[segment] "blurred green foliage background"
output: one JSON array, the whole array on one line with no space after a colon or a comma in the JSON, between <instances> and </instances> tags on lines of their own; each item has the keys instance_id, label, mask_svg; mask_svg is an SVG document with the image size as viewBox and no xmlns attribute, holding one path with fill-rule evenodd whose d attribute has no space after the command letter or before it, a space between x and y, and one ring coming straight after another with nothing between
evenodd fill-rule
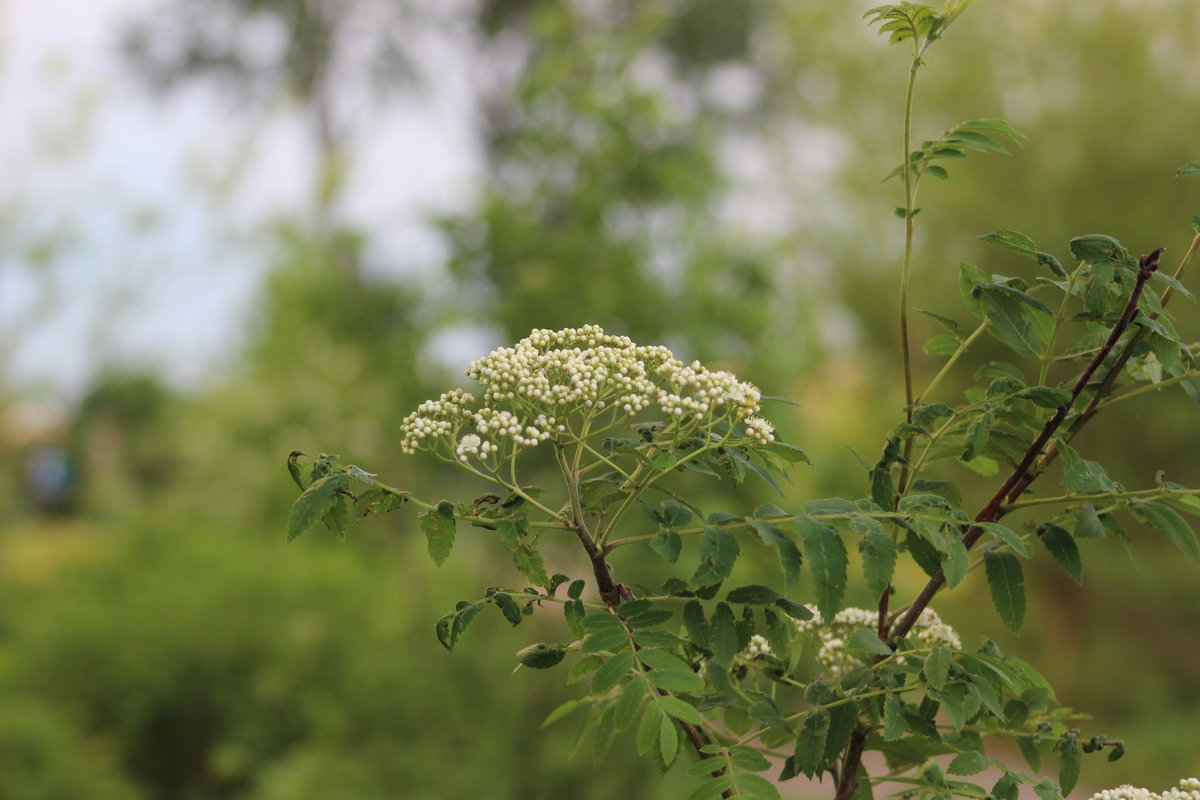
<instances>
[{"instance_id":1,"label":"blurred green foliage background","mask_svg":"<svg viewBox=\"0 0 1200 800\"><path fill-rule=\"evenodd\" d=\"M413 519L401 513L362 525L345 545L314 535L285 547L283 526L294 489L282 465L288 450L335 451L402 487L464 500L479 490L427 459L400 457L398 423L413 405L461 380L437 353L440 339L468 325L499 345L538 328L593 323L727 368L800 405L769 408L785 439L807 449L817 466L794 474L785 508L811 497L863 495L866 476L846 445L870 458L901 409L895 337L900 187L879 181L897 162L905 62L859 21L867 5L834 0L478 0L438 14L424 4L365 0L169 0L114 29L132 81L148 90L172 93L206 81L241 104L269 104L285 94L303 113L316 156L309 212L262 227L254 243L269 264L246 342L219 380L183 393L152 374L108 365L58 427L37 431L21 422L29 393L0 385L0 453L8 464L0 531L0 800L427 798L679 797L686 780L658 777L624 739L599 771L570 719L540 733L542 717L572 692L556 673L512 672L512 653L538 636L559 637L553 614L513 632L498 616L483 615L452 657L435 642L432 623L458 599L479 597L506 558L495 544L468 535L442 570L430 566ZM1200 184L1173 178L1176 166L1200 157L1200 7L1191 0L1141 2L980 1L932 52L918 92L917 131L930 136L965 118L1005 117L1030 138L1014 155L952 164L952 181L923 188L913 304L957 316L957 262L1008 274L1027 267L973 239L997 227L1021 230L1063 257L1069 237L1103 231L1138 253L1166 245L1169 263L1186 249ZM1129 741L1122 762L1085 765L1083 791L1132 782L1159 788L1200 770L1200 577L1164 540L1138 530L1135 561L1115 541L1087 542L1085 586L1076 588L1045 558L1031 569L1032 613L1021 638L1004 635L977 580L937 606L970 644L986 633L1048 674L1065 704L1093 712L1095 730ZM477 88L475 117L485 178L470 209L426 220L446 247L436 280L386 280L367 268L365 255L381 231L347 223L345 175L358 142L337 107L347 80L379 88L413 81L436 93L438 76L421 73L419 42L434 34L458 43ZM1188 486L1200 481L1200 416L1183 393L1162 392L1118 411L1079 445L1129 486L1149 486L1157 468ZM36 503L25 471L41 445L62 448L79 480L61 503ZM273 61L235 44L241 27L275 30L287 44ZM770 496L712 485L710 507L745 512ZM617 562L618 574L665 578L649 549ZM1195 307L1178 307L1181 330L1200 337ZM370 62L360 74L337 71L351 55ZM49 265L9 254L15 269L55 269ZM939 360L919 356L918 371L931 376ZM382 105L396 94L370 88Z\"/></svg>"}]
</instances>

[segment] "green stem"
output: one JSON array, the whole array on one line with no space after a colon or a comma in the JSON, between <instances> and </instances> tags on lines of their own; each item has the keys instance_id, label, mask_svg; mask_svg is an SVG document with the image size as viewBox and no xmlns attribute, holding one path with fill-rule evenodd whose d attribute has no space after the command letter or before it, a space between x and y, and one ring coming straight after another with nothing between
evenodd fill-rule
<instances>
[{"instance_id":1,"label":"green stem","mask_svg":"<svg viewBox=\"0 0 1200 800\"><path fill-rule=\"evenodd\" d=\"M582 507L579 494L578 477L572 466L568 464L563 446L556 444L554 448L555 455L565 482L572 511L574 528L582 537L584 520Z\"/></svg>"},{"instance_id":2,"label":"green stem","mask_svg":"<svg viewBox=\"0 0 1200 800\"><path fill-rule=\"evenodd\" d=\"M471 466L468 462L454 461L458 466L487 481L512 492L541 511L549 517L564 523L568 522L561 514L548 508L529 495L518 485L514 482L510 483L502 479L493 472L484 472Z\"/></svg>"},{"instance_id":3,"label":"green stem","mask_svg":"<svg viewBox=\"0 0 1200 800\"><path fill-rule=\"evenodd\" d=\"M1200 378L1200 371L1192 371L1153 383L1147 384L1107 398L1101 401L1097 405L1098 410L1126 399L1190 379Z\"/></svg>"},{"instance_id":4,"label":"green stem","mask_svg":"<svg viewBox=\"0 0 1200 800\"><path fill-rule=\"evenodd\" d=\"M987 329L988 321L986 317L976 329L964 340L960 343L958 348L951 356L914 402L914 405L920 405L925 398L929 396L969 348Z\"/></svg>"},{"instance_id":5,"label":"green stem","mask_svg":"<svg viewBox=\"0 0 1200 800\"><path fill-rule=\"evenodd\" d=\"M1007 504L1003 507L1006 512L1023 508L1064 503L1085 503L1110 500L1179 496L1191 496L1200 495L1200 490L1178 490L1159 488L1124 492L1117 492L1086 494L1074 494L1028 499Z\"/></svg>"},{"instance_id":6,"label":"green stem","mask_svg":"<svg viewBox=\"0 0 1200 800\"><path fill-rule=\"evenodd\" d=\"M1053 356L1054 349L1061 326L1065 318L1067 306L1073 294L1075 285L1083 266L1082 262L1077 265L1070 277L1068 286L1055 317L1050 337L1041 362L1038 385L1045 385L1046 379Z\"/></svg>"},{"instance_id":7,"label":"green stem","mask_svg":"<svg viewBox=\"0 0 1200 800\"><path fill-rule=\"evenodd\" d=\"M1200 248L1200 234L1197 234L1193 239L1189 247L1173 275L1176 282L1181 280L1196 253ZM1169 300L1174 290L1169 286L1160 294L1160 305L1165 306Z\"/></svg>"},{"instance_id":8,"label":"green stem","mask_svg":"<svg viewBox=\"0 0 1200 800\"><path fill-rule=\"evenodd\" d=\"M905 245L902 266L900 300L900 324L906 404L910 423L914 398L912 376L908 312L911 270L915 227L914 221L916 182L910 162L912 117L917 74L920 66L919 52L911 64L906 93L904 117L902 170L904 179L905 201Z\"/></svg>"}]
</instances>

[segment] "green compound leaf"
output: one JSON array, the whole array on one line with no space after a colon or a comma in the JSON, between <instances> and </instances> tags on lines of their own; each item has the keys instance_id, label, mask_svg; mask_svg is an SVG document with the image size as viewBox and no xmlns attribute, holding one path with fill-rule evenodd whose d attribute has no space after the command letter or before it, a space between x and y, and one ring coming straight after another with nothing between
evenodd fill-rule
<instances>
[{"instance_id":1,"label":"green compound leaf","mask_svg":"<svg viewBox=\"0 0 1200 800\"><path fill-rule=\"evenodd\" d=\"M785 593L789 593L799 580L802 558L800 551L796 544L773 523L754 519L745 520L756 532L765 544L776 548L783 577Z\"/></svg>"},{"instance_id":2,"label":"green compound leaf","mask_svg":"<svg viewBox=\"0 0 1200 800\"><path fill-rule=\"evenodd\" d=\"M436 624L435 630L438 640L447 650L452 652L460 636L464 633L476 616L480 608L480 604L460 600L455 610L443 616Z\"/></svg>"},{"instance_id":3,"label":"green compound leaf","mask_svg":"<svg viewBox=\"0 0 1200 800\"><path fill-rule=\"evenodd\" d=\"M1017 393L1016 397L1029 400L1041 408L1056 409L1067 404L1071 401L1072 395L1071 391L1044 386L1034 386Z\"/></svg>"},{"instance_id":4,"label":"green compound leaf","mask_svg":"<svg viewBox=\"0 0 1200 800\"><path fill-rule=\"evenodd\" d=\"M651 541L650 546L652 550L669 563L675 563L678 559L681 552L682 543L681 538L676 531L666 528L660 528Z\"/></svg>"},{"instance_id":5,"label":"green compound leaf","mask_svg":"<svg viewBox=\"0 0 1200 800\"><path fill-rule=\"evenodd\" d=\"M1094 264L1106 262L1115 262L1119 263L1129 259L1129 253L1115 238L1100 234L1091 234L1078 237L1070 241L1070 249L1073 256L1076 260Z\"/></svg>"},{"instance_id":6,"label":"green compound leaf","mask_svg":"<svg viewBox=\"0 0 1200 800\"><path fill-rule=\"evenodd\" d=\"M639 680L630 680L621 693L614 710L614 725L617 732L621 732L630 727L636 718L644 696L644 684Z\"/></svg>"},{"instance_id":7,"label":"green compound leaf","mask_svg":"<svg viewBox=\"0 0 1200 800\"><path fill-rule=\"evenodd\" d=\"M1049 267L1055 276L1061 278L1068 278L1069 274L1054 255L1044 252L1038 252L1036 259L1039 265Z\"/></svg>"},{"instance_id":8,"label":"green compound leaf","mask_svg":"<svg viewBox=\"0 0 1200 800\"><path fill-rule=\"evenodd\" d=\"M994 785L990 796L998 800L1016 800L1019 796L1019 791L1016 774L1011 772L1005 772L997 781Z\"/></svg>"},{"instance_id":9,"label":"green compound leaf","mask_svg":"<svg viewBox=\"0 0 1200 800\"><path fill-rule=\"evenodd\" d=\"M683 619L689 640L698 647L705 649L709 649L709 635L708 626L702 605L697 600L688 600L683 609Z\"/></svg>"},{"instance_id":10,"label":"green compound leaf","mask_svg":"<svg viewBox=\"0 0 1200 800\"><path fill-rule=\"evenodd\" d=\"M545 669L553 667L562 661L566 654L566 648L559 645L552 645L545 643L538 643L522 649L516 655L518 662L524 666L536 669Z\"/></svg>"},{"instance_id":11,"label":"green compound leaf","mask_svg":"<svg viewBox=\"0 0 1200 800\"><path fill-rule=\"evenodd\" d=\"M848 556L840 535L830 526L804 515L798 515L795 519L796 530L803 540L814 584L817 606L824 620L832 620L841 607L846 587Z\"/></svg>"},{"instance_id":12,"label":"green compound leaf","mask_svg":"<svg viewBox=\"0 0 1200 800\"><path fill-rule=\"evenodd\" d=\"M669 766L674 761L678 751L678 736L674 721L665 711L661 714L660 725L660 752L664 764Z\"/></svg>"},{"instance_id":13,"label":"green compound leaf","mask_svg":"<svg viewBox=\"0 0 1200 800\"><path fill-rule=\"evenodd\" d=\"M984 531L1010 546L1016 553L1025 558L1029 557L1029 552L1027 544L1013 531L1007 527L998 523L984 523L976 523L976 526L983 529Z\"/></svg>"},{"instance_id":14,"label":"green compound leaf","mask_svg":"<svg viewBox=\"0 0 1200 800\"><path fill-rule=\"evenodd\" d=\"M773 605L779 598L779 594L768 586L753 584L731 590L726 597L727 602L738 604L763 605Z\"/></svg>"},{"instance_id":15,"label":"green compound leaf","mask_svg":"<svg viewBox=\"0 0 1200 800\"><path fill-rule=\"evenodd\" d=\"M730 606L725 603L719 603L711 619L709 634L709 643L715 660L723 666L729 666L739 649L734 617Z\"/></svg>"},{"instance_id":16,"label":"green compound leaf","mask_svg":"<svg viewBox=\"0 0 1200 800\"><path fill-rule=\"evenodd\" d=\"M628 636L623 628L602 630L589 634L583 642L583 653L596 653L609 650L614 650L628 642Z\"/></svg>"},{"instance_id":17,"label":"green compound leaf","mask_svg":"<svg viewBox=\"0 0 1200 800\"><path fill-rule=\"evenodd\" d=\"M968 426L964 440L964 447L960 458L964 461L970 461L983 453L990 436L990 429L993 417L990 411L982 414Z\"/></svg>"},{"instance_id":18,"label":"green compound leaf","mask_svg":"<svg viewBox=\"0 0 1200 800\"><path fill-rule=\"evenodd\" d=\"M695 707L679 698L672 695L665 695L658 698L658 702L665 711L675 718L693 725L701 725L703 721L700 713Z\"/></svg>"},{"instance_id":19,"label":"green compound leaf","mask_svg":"<svg viewBox=\"0 0 1200 800\"><path fill-rule=\"evenodd\" d=\"M302 478L300 469L297 462L298 458L307 455L301 451L295 450L288 454L287 465L289 473L299 489L303 492L307 487L307 482Z\"/></svg>"},{"instance_id":20,"label":"green compound leaf","mask_svg":"<svg viewBox=\"0 0 1200 800\"><path fill-rule=\"evenodd\" d=\"M1072 535L1062 527L1052 524L1045 524L1039 532L1042 542L1053 558L1076 584L1082 584L1083 566L1080 553Z\"/></svg>"},{"instance_id":21,"label":"green compound leaf","mask_svg":"<svg viewBox=\"0 0 1200 800\"><path fill-rule=\"evenodd\" d=\"M811 778L819 771L824 759L825 745L830 725L829 710L819 709L809 713L801 730L796 739L794 762L798 771Z\"/></svg>"},{"instance_id":22,"label":"green compound leaf","mask_svg":"<svg viewBox=\"0 0 1200 800\"><path fill-rule=\"evenodd\" d=\"M984 553L985 568L994 605L1001 618L1013 633L1019 633L1026 613L1026 598L1023 573L1019 559L1013 553L990 550Z\"/></svg>"},{"instance_id":23,"label":"green compound leaf","mask_svg":"<svg viewBox=\"0 0 1200 800\"><path fill-rule=\"evenodd\" d=\"M428 540L428 553L432 560L439 566L446 560L454 544L456 528L456 523L453 513L453 504L448 501L443 501L434 509L423 513L418 516L421 528Z\"/></svg>"},{"instance_id":24,"label":"green compound leaf","mask_svg":"<svg viewBox=\"0 0 1200 800\"><path fill-rule=\"evenodd\" d=\"M1172 508L1161 503L1143 502L1133 505L1130 509L1135 518L1156 528L1163 533L1192 561L1200 563L1200 543L1186 520Z\"/></svg>"},{"instance_id":25,"label":"green compound leaf","mask_svg":"<svg viewBox=\"0 0 1200 800\"><path fill-rule=\"evenodd\" d=\"M595 672L591 685L591 694L602 694L615 687L626 674L633 668L635 657L632 650L625 650L607 659Z\"/></svg>"},{"instance_id":26,"label":"green compound leaf","mask_svg":"<svg viewBox=\"0 0 1200 800\"><path fill-rule=\"evenodd\" d=\"M933 577L941 568L941 562L939 553L930 542L923 538L913 530L908 530L905 535L905 546L913 559L929 577Z\"/></svg>"},{"instance_id":27,"label":"green compound leaf","mask_svg":"<svg viewBox=\"0 0 1200 800\"><path fill-rule=\"evenodd\" d=\"M908 730L908 725L904 716L903 705L896 694L888 694L884 703L884 723L883 734L884 740L889 742L899 740Z\"/></svg>"},{"instance_id":28,"label":"green compound leaf","mask_svg":"<svg viewBox=\"0 0 1200 800\"><path fill-rule=\"evenodd\" d=\"M532 584L546 586L550 581L541 555L525 542L528 524L524 516L515 516L496 520L496 528L502 542L509 551L517 568Z\"/></svg>"},{"instance_id":29,"label":"green compound leaf","mask_svg":"<svg viewBox=\"0 0 1200 800\"><path fill-rule=\"evenodd\" d=\"M829 716L829 723L823 756L823 760L830 761L837 759L849 742L857 723L858 712L854 703L848 703L827 709Z\"/></svg>"},{"instance_id":30,"label":"green compound leaf","mask_svg":"<svg viewBox=\"0 0 1200 800\"><path fill-rule=\"evenodd\" d=\"M1063 483L1068 489L1081 494L1102 494L1116 491L1115 485L1107 475L1102 466L1096 462L1079 459L1064 472Z\"/></svg>"},{"instance_id":31,"label":"green compound leaf","mask_svg":"<svg viewBox=\"0 0 1200 800\"><path fill-rule=\"evenodd\" d=\"M381 486L377 484L361 494L355 504L360 516L367 516L373 514L383 514L403 507L408 502L408 493Z\"/></svg>"},{"instance_id":32,"label":"green compound leaf","mask_svg":"<svg viewBox=\"0 0 1200 800\"><path fill-rule=\"evenodd\" d=\"M923 669L926 680L931 687L940 690L945 688L948 680L952 655L947 648L939 646L932 649L926 658Z\"/></svg>"},{"instance_id":33,"label":"green compound leaf","mask_svg":"<svg viewBox=\"0 0 1200 800\"><path fill-rule=\"evenodd\" d=\"M694 672L688 664L676 656L661 650L647 649L639 650L638 657L648 670L647 677L652 685L656 688L674 692L697 692L704 688L704 679Z\"/></svg>"},{"instance_id":34,"label":"green compound leaf","mask_svg":"<svg viewBox=\"0 0 1200 800\"><path fill-rule=\"evenodd\" d=\"M330 532L334 534L340 541L345 541L350 519L349 508L349 502L346 495L340 493L336 496L333 506L322 518L322 522Z\"/></svg>"},{"instance_id":35,"label":"green compound leaf","mask_svg":"<svg viewBox=\"0 0 1200 800\"><path fill-rule=\"evenodd\" d=\"M775 606L783 611L789 616L799 620L807 620L813 618L813 613L807 606L785 598L781 598L775 602Z\"/></svg>"},{"instance_id":36,"label":"green compound leaf","mask_svg":"<svg viewBox=\"0 0 1200 800\"><path fill-rule=\"evenodd\" d=\"M564 618L568 628L573 636L578 639L582 639L586 632L583 622L586 615L585 609L581 600L576 599L567 601L564 605Z\"/></svg>"},{"instance_id":37,"label":"green compound leaf","mask_svg":"<svg viewBox=\"0 0 1200 800\"><path fill-rule=\"evenodd\" d=\"M1068 739L1062 742L1059 761L1059 781L1063 797L1067 797L1077 784L1081 769L1081 751L1079 745L1072 739Z\"/></svg>"},{"instance_id":38,"label":"green compound leaf","mask_svg":"<svg viewBox=\"0 0 1200 800\"><path fill-rule=\"evenodd\" d=\"M791 636L795 630L794 626L788 623L771 609L764 609L765 627L765 635L772 650L779 658L785 662L789 659L791 647Z\"/></svg>"},{"instance_id":39,"label":"green compound leaf","mask_svg":"<svg viewBox=\"0 0 1200 800\"><path fill-rule=\"evenodd\" d=\"M862 628L855 631L849 638L847 642L847 648L852 652L863 653L875 656L891 657L895 654L890 647L878 638L876 632L866 628Z\"/></svg>"},{"instance_id":40,"label":"green compound leaf","mask_svg":"<svg viewBox=\"0 0 1200 800\"><path fill-rule=\"evenodd\" d=\"M590 720L595 720L593 739L593 764L598 765L604 760L611 746L616 734L615 721L615 708L613 703L607 702L601 704L594 705L589 713Z\"/></svg>"},{"instance_id":41,"label":"green compound leaf","mask_svg":"<svg viewBox=\"0 0 1200 800\"><path fill-rule=\"evenodd\" d=\"M550 712L540 725L539 729L544 729L578 709L589 705L587 700L572 699L563 703Z\"/></svg>"},{"instance_id":42,"label":"green compound leaf","mask_svg":"<svg viewBox=\"0 0 1200 800\"><path fill-rule=\"evenodd\" d=\"M1001 229L994 232L979 236L978 239L992 245L1015 252L1033 260L1038 258L1039 252L1035 242L1027 236L1016 231L1005 229Z\"/></svg>"},{"instance_id":43,"label":"green compound leaf","mask_svg":"<svg viewBox=\"0 0 1200 800\"><path fill-rule=\"evenodd\" d=\"M718 800L722 797L724 792L733 786L734 778L732 774L727 771L715 777L709 777L689 796L687 800ZM715 759L705 759L717 763L709 769L716 770L721 768L720 761Z\"/></svg>"},{"instance_id":44,"label":"green compound leaf","mask_svg":"<svg viewBox=\"0 0 1200 800\"><path fill-rule=\"evenodd\" d=\"M512 596L505 592L496 592L491 598L508 622L515 627L522 621L523 617L519 606Z\"/></svg>"},{"instance_id":45,"label":"green compound leaf","mask_svg":"<svg viewBox=\"0 0 1200 800\"><path fill-rule=\"evenodd\" d=\"M739 545L731 532L722 529L706 526L700 540L700 563L692 578L692 583L702 587L720 583L728 577L740 552Z\"/></svg>"},{"instance_id":46,"label":"green compound leaf","mask_svg":"<svg viewBox=\"0 0 1200 800\"><path fill-rule=\"evenodd\" d=\"M1034 359L1041 358L1042 345L1029 316L1028 306L1009 292L1003 290L996 284L982 284L975 287L973 291L986 309L989 324L988 331L996 338L1024 357Z\"/></svg>"},{"instance_id":47,"label":"green compound leaf","mask_svg":"<svg viewBox=\"0 0 1200 800\"><path fill-rule=\"evenodd\" d=\"M663 503L661 514L662 524L671 528L677 528L687 525L693 517L692 511L680 503L674 500L668 500Z\"/></svg>"},{"instance_id":48,"label":"green compound leaf","mask_svg":"<svg viewBox=\"0 0 1200 800\"><path fill-rule=\"evenodd\" d=\"M1016 739L1017 744L1022 756L1033 772L1040 772L1042 763L1042 756L1040 751L1031 737L1025 736L1021 736Z\"/></svg>"},{"instance_id":49,"label":"green compound leaf","mask_svg":"<svg viewBox=\"0 0 1200 800\"><path fill-rule=\"evenodd\" d=\"M743 745L735 745L729 748L730 759L734 765L743 770L750 772L761 772L769 770L773 764L763 755L751 747Z\"/></svg>"},{"instance_id":50,"label":"green compound leaf","mask_svg":"<svg viewBox=\"0 0 1200 800\"><path fill-rule=\"evenodd\" d=\"M959 266L960 270L959 282L961 295L969 311L975 316L981 318L985 316L986 310L983 303L977 296L975 291L976 287L989 281L989 276L980 267L962 261Z\"/></svg>"},{"instance_id":51,"label":"green compound leaf","mask_svg":"<svg viewBox=\"0 0 1200 800\"><path fill-rule=\"evenodd\" d=\"M779 441L774 441L761 446L764 450L778 456L791 463L803 463L811 465L811 461L807 454L801 448Z\"/></svg>"},{"instance_id":52,"label":"green compound leaf","mask_svg":"<svg viewBox=\"0 0 1200 800\"><path fill-rule=\"evenodd\" d=\"M781 714L775 702L769 699L764 699L752 703L747 707L746 712L750 719L761 725L778 728L783 728L787 726L787 722Z\"/></svg>"},{"instance_id":53,"label":"green compound leaf","mask_svg":"<svg viewBox=\"0 0 1200 800\"><path fill-rule=\"evenodd\" d=\"M780 800L781 796L774 784L762 777L754 774L737 774L734 779L734 783L738 791L737 797L747 800Z\"/></svg>"},{"instance_id":54,"label":"green compound leaf","mask_svg":"<svg viewBox=\"0 0 1200 800\"><path fill-rule=\"evenodd\" d=\"M1058 786L1049 778L1044 778L1033 786L1034 791L1041 800L1063 800L1063 795L1059 790Z\"/></svg>"},{"instance_id":55,"label":"green compound leaf","mask_svg":"<svg viewBox=\"0 0 1200 800\"><path fill-rule=\"evenodd\" d=\"M960 327L956 320L926 309L915 308L912 309L936 322L948 332L954 334L959 333Z\"/></svg>"},{"instance_id":56,"label":"green compound leaf","mask_svg":"<svg viewBox=\"0 0 1200 800\"><path fill-rule=\"evenodd\" d=\"M532 548L522 547L512 553L514 563L519 571L533 584L539 586L547 586L550 581L541 554Z\"/></svg>"},{"instance_id":57,"label":"green compound leaf","mask_svg":"<svg viewBox=\"0 0 1200 800\"><path fill-rule=\"evenodd\" d=\"M990 766L990 761L983 753L976 751L970 751L958 754L947 767L947 773L954 775L967 776L976 774L985 770Z\"/></svg>"},{"instance_id":58,"label":"green compound leaf","mask_svg":"<svg viewBox=\"0 0 1200 800\"><path fill-rule=\"evenodd\" d=\"M661 715L656 705L651 703L645 706L636 736L636 747L639 755L644 755L654 748L658 740Z\"/></svg>"},{"instance_id":59,"label":"green compound leaf","mask_svg":"<svg viewBox=\"0 0 1200 800\"><path fill-rule=\"evenodd\" d=\"M1182 165L1177 169L1176 174L1179 177L1200 177L1200 161L1195 161Z\"/></svg>"},{"instance_id":60,"label":"green compound leaf","mask_svg":"<svg viewBox=\"0 0 1200 800\"><path fill-rule=\"evenodd\" d=\"M328 513L332 510L339 496L338 492L349 483L350 476L344 473L335 473L323 477L310 484L295 502L289 514L287 529L287 541L291 542L309 530Z\"/></svg>"},{"instance_id":61,"label":"green compound leaf","mask_svg":"<svg viewBox=\"0 0 1200 800\"><path fill-rule=\"evenodd\" d=\"M858 547L861 557L865 581L872 597L881 597L891 583L894 573L897 557L897 549L890 537L880 531L874 531L865 535L860 541Z\"/></svg>"},{"instance_id":62,"label":"green compound leaf","mask_svg":"<svg viewBox=\"0 0 1200 800\"><path fill-rule=\"evenodd\" d=\"M942 567L948 589L953 589L965 579L970 567L969 556L965 546L959 538L952 536L946 541L945 556L942 562Z\"/></svg>"},{"instance_id":63,"label":"green compound leaf","mask_svg":"<svg viewBox=\"0 0 1200 800\"><path fill-rule=\"evenodd\" d=\"M1179 292L1190 300L1194 301L1195 297L1181 282L1174 277L1164 272L1156 271L1151 278L1166 284L1174 291Z\"/></svg>"}]
</instances>

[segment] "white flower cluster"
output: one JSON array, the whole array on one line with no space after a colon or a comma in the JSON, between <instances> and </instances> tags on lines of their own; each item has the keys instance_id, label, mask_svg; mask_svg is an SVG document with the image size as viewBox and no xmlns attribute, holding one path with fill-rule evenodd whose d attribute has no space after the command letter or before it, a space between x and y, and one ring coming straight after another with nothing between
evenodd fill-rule
<instances>
[{"instance_id":1,"label":"white flower cluster","mask_svg":"<svg viewBox=\"0 0 1200 800\"><path fill-rule=\"evenodd\" d=\"M774 440L772 425L756 415L762 396L757 388L728 372L708 370L697 361L685 366L662 346L639 346L627 337L607 334L596 325L552 331L536 330L512 347L501 348L471 363L465 374L483 385L482 406L473 411L474 397L458 389L422 404L403 421L402 449L407 453L442 445L461 461L473 456L485 459L498 451L504 442L528 448L567 432L567 417L578 410L592 417L604 411L630 417L656 405L678 428L686 424L697 426L723 419L744 425L748 439L763 444Z\"/></svg>"},{"instance_id":2,"label":"white flower cluster","mask_svg":"<svg viewBox=\"0 0 1200 800\"><path fill-rule=\"evenodd\" d=\"M1089 800L1200 800L1200 779L1192 777L1181 780L1177 786L1169 789L1160 794L1141 787L1136 787L1129 785L1124 785L1111 789L1103 790L1093 795Z\"/></svg>"},{"instance_id":3,"label":"white flower cluster","mask_svg":"<svg viewBox=\"0 0 1200 800\"><path fill-rule=\"evenodd\" d=\"M847 641L854 632L863 628L875 629L878 619L876 611L858 608L846 608L836 614L831 623L824 623L819 611L809 606L814 616L808 620L796 620L796 626L800 633L815 633L819 643L817 657L818 663L832 674L843 671L849 663ZM928 647L945 646L955 649L961 649L961 641L957 633L931 609L926 609L909 633L910 637L916 638Z\"/></svg>"},{"instance_id":4,"label":"white flower cluster","mask_svg":"<svg viewBox=\"0 0 1200 800\"><path fill-rule=\"evenodd\" d=\"M471 415L470 406L474 405L474 397L458 388L441 395L438 399L422 402L417 409L406 417L402 424L404 435L401 443L402 451L410 454L414 452L429 440L436 441L444 437L453 436L455 432ZM473 445L478 450L480 444Z\"/></svg>"},{"instance_id":5,"label":"white flower cluster","mask_svg":"<svg viewBox=\"0 0 1200 800\"><path fill-rule=\"evenodd\" d=\"M765 637L758 634L753 634L745 651L750 658L754 658L760 655L769 655L771 651L770 645Z\"/></svg>"}]
</instances>

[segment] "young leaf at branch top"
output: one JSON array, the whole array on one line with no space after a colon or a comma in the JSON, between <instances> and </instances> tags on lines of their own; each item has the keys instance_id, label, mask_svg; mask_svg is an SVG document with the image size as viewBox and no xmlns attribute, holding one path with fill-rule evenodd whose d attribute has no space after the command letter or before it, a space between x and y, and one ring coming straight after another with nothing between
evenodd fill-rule
<instances>
[{"instance_id":1,"label":"young leaf at branch top","mask_svg":"<svg viewBox=\"0 0 1200 800\"><path fill-rule=\"evenodd\" d=\"M287 539L290 542L306 532L332 510L340 497L339 492L347 486L351 477L344 473L333 473L313 481L294 503L288 518Z\"/></svg>"}]
</instances>

